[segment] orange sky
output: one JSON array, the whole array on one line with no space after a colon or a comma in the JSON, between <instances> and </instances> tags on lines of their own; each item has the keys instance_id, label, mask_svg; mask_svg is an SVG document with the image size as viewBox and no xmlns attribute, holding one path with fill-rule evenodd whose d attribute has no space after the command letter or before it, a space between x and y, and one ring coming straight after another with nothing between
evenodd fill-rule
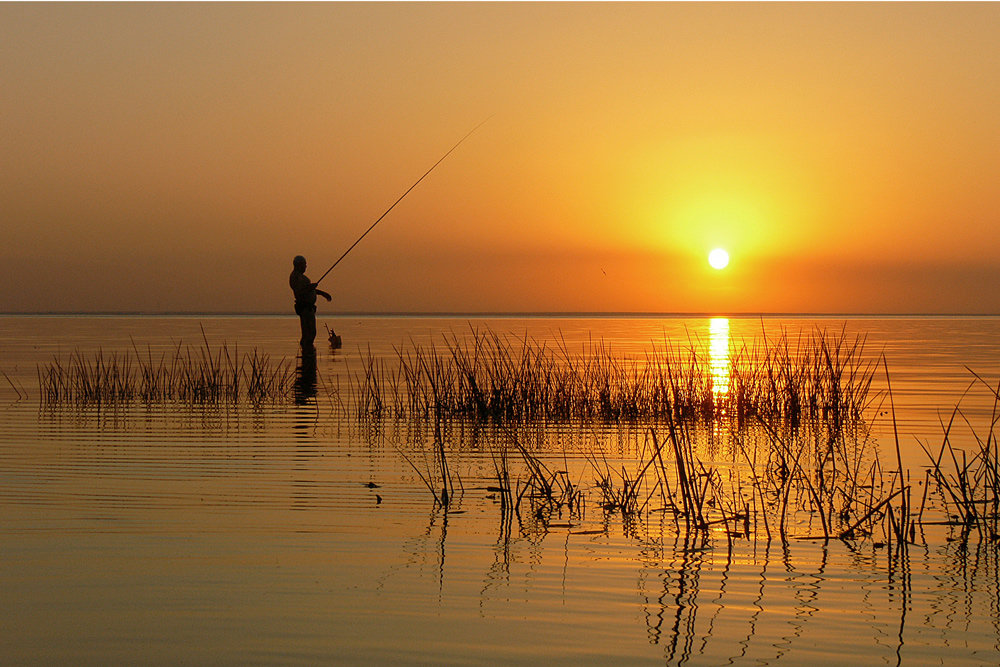
<instances>
[{"instance_id":1,"label":"orange sky","mask_svg":"<svg viewBox=\"0 0 1000 667\"><path fill-rule=\"evenodd\" d=\"M1000 45L1000 4L785 4L521 4L87 4L0 4L0 263L0 312L67 311L292 312L287 277L294 254L306 254L314 280L453 143L484 118L493 117L408 196L322 283L335 297L320 313L403 311L1000 313ZM710 269L705 256L715 245L728 248L733 262L722 272Z\"/></svg>"}]
</instances>

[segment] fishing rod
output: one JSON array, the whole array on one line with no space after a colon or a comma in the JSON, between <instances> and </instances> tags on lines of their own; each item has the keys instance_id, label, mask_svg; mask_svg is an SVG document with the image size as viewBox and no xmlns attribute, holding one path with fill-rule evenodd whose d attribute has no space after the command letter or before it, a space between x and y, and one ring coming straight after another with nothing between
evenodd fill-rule
<instances>
[{"instance_id":1,"label":"fishing rod","mask_svg":"<svg viewBox=\"0 0 1000 667\"><path fill-rule=\"evenodd\" d=\"M379 224L398 203L404 198L443 161L480 127L488 121L490 116L472 129L439 159L390 206L334 263L315 283L317 285L348 255L375 226Z\"/></svg>"}]
</instances>

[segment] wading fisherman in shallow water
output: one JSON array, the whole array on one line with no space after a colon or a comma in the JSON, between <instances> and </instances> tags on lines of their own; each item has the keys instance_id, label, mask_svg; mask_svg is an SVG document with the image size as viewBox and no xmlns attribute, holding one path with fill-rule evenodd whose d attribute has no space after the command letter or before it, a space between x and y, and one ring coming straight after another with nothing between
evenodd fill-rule
<instances>
[{"instance_id":1,"label":"wading fisherman in shallow water","mask_svg":"<svg viewBox=\"0 0 1000 667\"><path fill-rule=\"evenodd\" d=\"M295 312L300 317L301 331L301 338L300 342L303 350L314 350L314 341L316 334L316 299L317 295L324 297L327 301L331 301L331 295L317 288L317 283L312 283L305 274L306 260L303 256L299 255L293 259L293 270L290 275L289 282L295 298Z\"/></svg>"}]
</instances>

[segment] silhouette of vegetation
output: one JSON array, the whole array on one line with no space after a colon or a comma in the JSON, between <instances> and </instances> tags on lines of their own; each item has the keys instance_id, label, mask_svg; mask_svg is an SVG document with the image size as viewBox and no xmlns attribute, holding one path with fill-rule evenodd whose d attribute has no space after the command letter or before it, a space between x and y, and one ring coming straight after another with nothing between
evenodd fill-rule
<instances>
[{"instance_id":1,"label":"silhouette of vegetation","mask_svg":"<svg viewBox=\"0 0 1000 667\"><path fill-rule=\"evenodd\" d=\"M214 350L203 333L203 345L195 348L178 343L172 350L155 355L149 347L143 351L133 342L131 352L106 354L100 350L89 357L78 351L71 353L66 361L58 358L38 368L39 397L43 405L73 404L77 405L119 403L136 401L151 402L176 401L195 403L215 403L245 399L254 403L292 397L296 378L294 365L284 360L275 362L255 349L241 355L237 346L231 351L226 342Z\"/></svg>"},{"instance_id":2,"label":"silhouette of vegetation","mask_svg":"<svg viewBox=\"0 0 1000 667\"><path fill-rule=\"evenodd\" d=\"M721 392L708 355L692 345L681 347L666 341L652 347L643 360L616 356L609 344L592 342L579 352L571 352L564 340L553 349L544 343L473 329L468 337L445 335L441 350L434 343L424 346L413 341L397 350L398 364L391 365L369 353L361 357L356 408L360 415L426 417L438 412L445 416L499 421L550 420L650 421L671 418L678 420L727 418L743 423L756 417L797 422L803 419L822 417L836 423L860 419L869 402L869 390L877 362L863 358L864 339L818 331L792 341L786 334L778 340L741 348L730 359L726 390Z\"/></svg>"}]
</instances>

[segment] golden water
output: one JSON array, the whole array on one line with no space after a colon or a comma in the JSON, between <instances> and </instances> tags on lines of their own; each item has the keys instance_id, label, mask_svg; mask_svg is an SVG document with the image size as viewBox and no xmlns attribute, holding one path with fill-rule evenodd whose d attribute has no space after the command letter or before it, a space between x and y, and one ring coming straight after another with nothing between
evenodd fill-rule
<instances>
[{"instance_id":1,"label":"golden water","mask_svg":"<svg viewBox=\"0 0 1000 667\"><path fill-rule=\"evenodd\" d=\"M298 405L203 407L173 405L40 409L36 396L22 399L0 379L0 589L5 609L0 641L3 664L325 664L815 664L994 665L1000 655L1000 591L996 542L950 542L948 528L936 527L901 560L874 543L729 540L718 534L694 543L662 512L635 523L590 506L582 516L506 518L488 486L493 462L475 430L453 432L448 462L462 473L465 490L445 513L398 451L402 449L419 462L427 428L403 424L361 425L337 410L362 346L387 357L410 336L422 340L469 328L463 319L329 319L346 344L342 351L320 350L317 395ZM867 333L872 355L886 349L907 463L920 467L918 439L938 440L937 411L948 414L970 379L965 363L994 380L1000 375L1000 321L992 319L901 319L847 320L848 331ZM201 344L201 325L212 342L255 346L277 357L295 355L295 318L51 318L0 318L0 367L19 388L32 389L36 365L71 350L127 350L132 336L139 345ZM711 346L713 369L731 342L767 329L813 327L817 321L689 319L500 319L487 322L494 329L551 338L556 331L572 343L600 336L623 354L640 354L651 339L690 337ZM642 436L592 424L593 429L557 428L546 440L552 464L583 472L586 451L599 441L614 464L628 465ZM966 399L971 422L989 419L991 400L978 395ZM830 318L818 324L838 331L846 322Z\"/></svg>"}]
</instances>

